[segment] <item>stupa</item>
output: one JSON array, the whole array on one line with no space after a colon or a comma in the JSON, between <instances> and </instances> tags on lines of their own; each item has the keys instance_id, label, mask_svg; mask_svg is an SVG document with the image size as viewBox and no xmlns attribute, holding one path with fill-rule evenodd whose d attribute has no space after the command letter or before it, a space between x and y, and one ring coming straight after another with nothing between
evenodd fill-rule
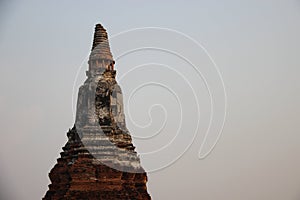
<instances>
[{"instance_id":1,"label":"stupa","mask_svg":"<svg viewBox=\"0 0 300 200\"><path fill-rule=\"evenodd\" d=\"M75 200L83 199L96 200L102 199L107 200L135 200L143 199L147 200L151 198L147 191L147 175L140 163L139 157L135 151L130 134L126 127L123 106L122 91L115 78L116 74L114 67L115 62L111 53L106 31L101 24L97 24L95 28L94 38L91 52L88 63L90 68L86 71L87 78L83 85L79 88L75 124L73 128L69 130L67 134L68 140L64 147L56 164L49 174L51 182L48 190L43 199L46 200L56 200L60 199Z\"/></svg>"}]
</instances>

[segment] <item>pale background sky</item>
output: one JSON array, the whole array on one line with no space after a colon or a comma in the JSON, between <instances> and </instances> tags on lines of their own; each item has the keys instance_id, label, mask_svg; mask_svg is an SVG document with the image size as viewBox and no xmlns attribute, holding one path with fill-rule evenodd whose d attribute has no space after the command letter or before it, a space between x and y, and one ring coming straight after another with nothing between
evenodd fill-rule
<instances>
[{"instance_id":1,"label":"pale background sky","mask_svg":"<svg viewBox=\"0 0 300 200\"><path fill-rule=\"evenodd\" d=\"M1 1L0 16L0 74L1 78L0 109L1 136L0 149L0 198L11 200L20 199L24 200L41 199L47 190L49 182L48 173L55 163L67 138L66 131L73 126L74 118L72 113L73 85L75 81L75 98L79 85L84 81L85 59L90 51L95 23L101 22L108 31L109 36L134 28L149 27L160 27L173 29L187 34L203 45L217 64L224 80L228 99L226 123L219 141L210 155L203 160L198 159L199 150L209 119L209 101L204 82L196 76L191 66L169 53L148 50L136 52L120 58L116 65L118 72L117 78L124 94L125 105L133 89L147 82L161 83L167 85L179 98L183 111L182 129L179 130L180 112L178 101L166 88L150 85L137 92L126 110L126 120L144 167L150 171L157 167L161 167L184 151L185 146L192 140L198 117L197 107L188 83L171 69L177 70L189 80L192 87L196 91L201 115L199 129L193 143L180 159L170 166L157 171L148 173L148 189L153 199L256 200L300 200L300 137L299 133L300 95L299 68L300 36L300 4L299 0L205 1L140 1L136 0L116 1L31 1ZM206 78L209 86L213 89L213 99L216 110L213 128L218 129L223 112L220 82L211 62L203 51L175 33L155 30L137 31L111 40L111 48L115 58L124 51L143 46L162 46L168 49L177 50L193 62ZM177 138L168 151L150 155L142 154L158 149L168 143L175 135L179 129ZM149 136L159 129L164 119L168 120L160 135L145 140L137 138ZM136 70L121 79L124 74L136 66L148 63L148 67ZM168 114L164 115L162 107L154 107L148 117L148 109L154 104L163 104ZM151 115L153 120L151 126L143 129L135 126L134 122L144 126L150 121ZM217 134L212 132L208 139L208 148L216 138ZM78 67L83 64L79 78L75 80ZM131 121L128 114L129 108L132 116ZM153 63L168 65L168 68Z\"/></svg>"}]
</instances>

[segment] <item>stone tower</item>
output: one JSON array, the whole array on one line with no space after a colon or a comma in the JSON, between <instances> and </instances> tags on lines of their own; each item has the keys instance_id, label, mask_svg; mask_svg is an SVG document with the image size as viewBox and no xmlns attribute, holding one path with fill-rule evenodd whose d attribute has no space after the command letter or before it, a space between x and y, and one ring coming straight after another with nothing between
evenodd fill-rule
<instances>
[{"instance_id":1,"label":"stone tower","mask_svg":"<svg viewBox=\"0 0 300 200\"><path fill-rule=\"evenodd\" d=\"M49 189L43 199L47 200L70 199L74 200L83 199L96 200L100 199L109 200L116 200L151 199L146 187L147 177L146 173L140 164L140 159L135 151L130 134L126 127L123 109L122 91L115 79L114 61L110 50L107 33L101 24L97 24L95 28L94 38L91 53L89 59L89 70L86 72L87 78L83 85L79 88L76 118L74 127L67 132L68 140L63 148L63 152L60 153L61 157L57 159L57 163L49 174L51 182Z\"/></svg>"}]
</instances>

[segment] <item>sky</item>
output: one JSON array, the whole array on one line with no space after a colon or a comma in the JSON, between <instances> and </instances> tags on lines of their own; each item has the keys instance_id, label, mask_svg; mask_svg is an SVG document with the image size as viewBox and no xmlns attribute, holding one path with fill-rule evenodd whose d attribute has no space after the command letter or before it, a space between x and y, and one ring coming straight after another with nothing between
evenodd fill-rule
<instances>
[{"instance_id":1,"label":"sky","mask_svg":"<svg viewBox=\"0 0 300 200\"><path fill-rule=\"evenodd\" d=\"M0 146L0 199L41 199L45 194L50 183L48 175L67 140L66 133L73 125L78 88L86 78L87 60L91 48L95 23L100 23L106 28L110 39L111 50L116 61L117 80L123 91L126 122L143 165L148 173L148 190L153 199L196 199L219 200L223 199L240 200L254 199L259 200L295 200L300 198L300 137L299 133L300 95L299 67L300 33L300 0L202 1L141 1L135 0L117 1L60 1L14 0L0 2L0 89L0 123L2 128Z\"/></svg>"}]
</instances>

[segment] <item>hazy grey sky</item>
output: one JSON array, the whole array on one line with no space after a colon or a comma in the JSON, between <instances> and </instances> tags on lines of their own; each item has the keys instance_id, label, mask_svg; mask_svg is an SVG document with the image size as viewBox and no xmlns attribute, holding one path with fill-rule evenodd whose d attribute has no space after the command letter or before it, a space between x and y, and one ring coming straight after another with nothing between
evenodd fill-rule
<instances>
[{"instance_id":1,"label":"hazy grey sky","mask_svg":"<svg viewBox=\"0 0 300 200\"><path fill-rule=\"evenodd\" d=\"M30 1L5 1L0 4L0 51L1 77L0 110L2 134L0 154L0 191L1 199L42 199L49 183L48 173L55 163L67 139L66 131L73 126L72 99L76 101L78 88L84 80L86 57L90 52L95 23L102 23L111 38L111 49L115 58L127 51L143 47L143 50L134 51L118 59L116 65L118 81L123 90L127 124L145 168L149 171L148 189L153 199L258 200L295 200L300 198L300 151L299 120L300 84L299 80L300 24L300 1L294 0L208 1L142 1L134 0L106 2L102 1ZM217 137L224 109L221 82L216 70L204 50L180 34L166 30L166 27L188 35L203 45L216 63L224 81L228 100L226 122L220 140L209 156L202 160L198 159L199 150L209 123L211 113L209 94L206 89L205 80L211 91L214 108L212 128L204 149L208 150ZM165 29L140 29L115 36L120 32L141 27L160 27ZM170 166L157 171L152 169L165 166L183 152L183 156ZM156 136L146 139L140 138L150 136L162 127L162 131ZM200 118L199 128L193 140L199 114ZM184 60L184 56L196 66L196 70ZM129 102L130 94L137 88L151 82L136 91ZM166 150L148 154L167 145ZM206 79L198 77L197 70L201 72ZM150 123L149 127L142 128L136 125L144 126ZM155 105L148 116L148 109ZM76 80L76 74L80 66L79 75ZM169 51L159 51L158 47ZM176 138L171 145L166 144ZM193 141L189 149L184 149ZM151 46L157 49L144 49ZM177 56L170 51L178 52Z\"/></svg>"}]
</instances>

